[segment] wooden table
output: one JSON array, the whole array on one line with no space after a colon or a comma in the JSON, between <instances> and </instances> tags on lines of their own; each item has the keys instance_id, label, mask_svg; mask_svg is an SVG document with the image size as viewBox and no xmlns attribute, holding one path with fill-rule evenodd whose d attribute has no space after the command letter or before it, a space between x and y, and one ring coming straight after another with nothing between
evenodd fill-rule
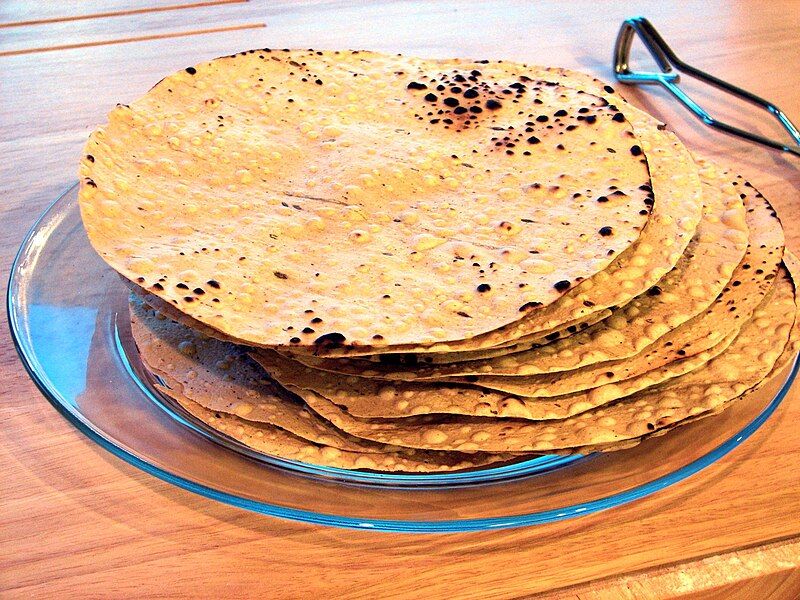
<instances>
[{"instance_id":1,"label":"wooden table","mask_svg":"<svg viewBox=\"0 0 800 600\"><path fill-rule=\"evenodd\" d=\"M58 597L260 597L264 598L487 597L650 598L794 598L800 596L800 393L797 387L764 429L723 460L682 484L646 499L603 513L552 525L500 532L415 536L346 531L276 520L222 505L158 481L104 452L77 432L49 406L23 372L4 324L0 335L1 419L0 436L0 594L3 598ZM610 53L618 25L635 10L647 15L686 60L771 99L800 122L800 3L751 1L682 3L638 2L635 9L598 1L521 3L349 2L302 2L196 3L208 6L153 11L181 1L123 0L36 3L8 0L0 4L0 24L142 8L133 14L0 27L1 277L5 277L24 233L47 204L76 178L78 157L87 134L115 103L136 98L164 75L204 59L252 47L365 48L422 55L504 58L579 68L610 79ZM791 247L800 251L799 161L710 132L656 89L627 92L631 100L669 123L692 148L736 165L773 201L783 218ZM701 101L726 117L742 107L688 84ZM779 131L765 119L758 119L762 131Z\"/></svg>"}]
</instances>

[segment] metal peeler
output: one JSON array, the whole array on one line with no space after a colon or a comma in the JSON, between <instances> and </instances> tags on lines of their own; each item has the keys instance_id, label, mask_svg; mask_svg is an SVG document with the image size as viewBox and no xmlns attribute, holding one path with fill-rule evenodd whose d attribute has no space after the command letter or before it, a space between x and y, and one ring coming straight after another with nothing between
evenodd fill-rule
<instances>
[{"instance_id":1,"label":"metal peeler","mask_svg":"<svg viewBox=\"0 0 800 600\"><path fill-rule=\"evenodd\" d=\"M800 132L785 114L774 104L758 96L689 65L679 59L650 22L645 17L636 17L624 20L616 40L613 59L615 75L618 81L629 84L660 84L664 87L706 125L734 136L800 157ZM677 84L680 80L680 73L684 73L766 110L775 117L794 140L794 145L770 139L755 133L747 131L715 119L686 94ZM629 66L629 60L634 34L638 35L660 68L662 72L642 72L632 71Z\"/></svg>"}]
</instances>

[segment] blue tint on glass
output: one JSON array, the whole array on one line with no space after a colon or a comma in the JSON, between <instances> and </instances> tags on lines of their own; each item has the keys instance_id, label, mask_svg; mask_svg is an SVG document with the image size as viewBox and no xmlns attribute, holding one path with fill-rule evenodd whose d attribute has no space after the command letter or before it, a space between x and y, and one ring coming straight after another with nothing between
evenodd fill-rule
<instances>
[{"instance_id":1,"label":"blue tint on glass","mask_svg":"<svg viewBox=\"0 0 800 600\"><path fill-rule=\"evenodd\" d=\"M48 365L48 385L61 390L65 398L76 397L85 391L90 342L94 333L98 310L81 307L66 307L47 305L31 305L28 310L29 329L36 334L32 341L37 347L41 362ZM82 372L76 372L74 366L76 362L85 366ZM68 327L62 326L65 319ZM56 312L60 318L54 319Z\"/></svg>"}]
</instances>

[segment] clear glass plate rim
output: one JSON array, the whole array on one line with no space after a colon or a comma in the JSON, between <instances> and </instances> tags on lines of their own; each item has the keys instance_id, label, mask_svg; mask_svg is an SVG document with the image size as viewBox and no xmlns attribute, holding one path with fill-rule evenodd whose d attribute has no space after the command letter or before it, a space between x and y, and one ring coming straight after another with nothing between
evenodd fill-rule
<instances>
[{"instance_id":1,"label":"clear glass plate rim","mask_svg":"<svg viewBox=\"0 0 800 600\"><path fill-rule=\"evenodd\" d=\"M21 261L25 256L41 223L58 204L76 187L76 182L59 195L36 220L25 236L12 263L7 287L6 308L12 341L29 377L52 406L81 432L104 449L137 468L164 481L211 499L265 515L307 523L352 529L404 533L449 533L505 529L554 522L599 512L643 498L692 476L726 455L751 436L772 414L784 399L800 369L800 357L795 357L783 383L772 399L753 420L735 435L704 455L670 473L630 489L586 502L555 509L511 516L472 519L422 520L418 521L349 517L342 515L317 512L255 501L220 491L185 478L148 462L111 440L80 415L71 410L58 392L38 375L21 339L13 293Z\"/></svg>"}]
</instances>

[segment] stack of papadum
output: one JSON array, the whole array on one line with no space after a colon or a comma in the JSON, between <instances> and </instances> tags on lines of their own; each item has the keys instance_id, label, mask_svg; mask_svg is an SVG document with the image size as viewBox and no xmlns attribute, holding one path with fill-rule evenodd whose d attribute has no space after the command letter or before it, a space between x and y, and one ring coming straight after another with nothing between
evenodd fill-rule
<instances>
[{"instance_id":1,"label":"stack of papadum","mask_svg":"<svg viewBox=\"0 0 800 600\"><path fill-rule=\"evenodd\" d=\"M466 469L542 453L581 453L621 449L721 410L755 390L793 359L798 347L796 260L785 252L782 226L768 201L740 175L692 155L663 124L627 103L609 86L581 73L499 61L427 60L372 53L262 49L213 60L168 76L132 105L119 105L88 141L81 167L80 208L93 248L130 284L132 332L143 362L160 380L159 389L213 429L267 455L344 468L423 472Z\"/></svg>"}]
</instances>

